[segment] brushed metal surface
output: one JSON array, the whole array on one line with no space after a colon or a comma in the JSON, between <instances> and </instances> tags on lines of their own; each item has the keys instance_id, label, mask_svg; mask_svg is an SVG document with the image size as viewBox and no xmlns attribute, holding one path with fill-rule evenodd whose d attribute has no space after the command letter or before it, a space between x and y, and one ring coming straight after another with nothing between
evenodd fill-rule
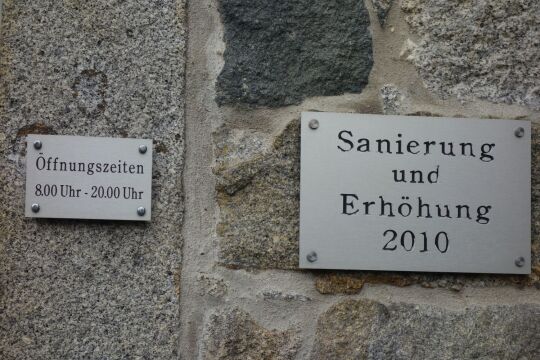
<instances>
[{"instance_id":1,"label":"brushed metal surface","mask_svg":"<svg viewBox=\"0 0 540 360\"><path fill-rule=\"evenodd\" d=\"M531 127L529 121L439 118L306 112L302 113L301 132L300 268L491 273L531 273ZM412 183L410 170L422 170L423 184L417 171ZM407 182L398 182L401 169L405 171ZM315 119L320 123L317 129L310 128L309 122ZM525 130L523 138L515 135L518 126ZM524 266L516 266L516 260L523 257ZM312 252L317 254L315 261L307 261ZM399 205L406 203L412 206L411 215L406 204L398 211ZM445 142L447 151L443 152L441 142ZM367 152L366 142L367 138L371 147ZM392 218L387 202L392 204ZM454 157L449 150L452 142ZM376 140L382 140L380 150ZM389 150L384 140L390 140ZM430 172L432 183L426 180Z\"/></svg>"},{"instance_id":2,"label":"brushed metal surface","mask_svg":"<svg viewBox=\"0 0 540 360\"><path fill-rule=\"evenodd\" d=\"M137 139L90 137L43 135L27 135L25 216L36 218L60 218L151 221L152 146L152 141L147 139ZM147 152L142 154L139 150L140 145L147 145ZM145 212L143 216L139 215L137 209L144 206ZM40 209L36 212L32 211L32 204L38 204ZM36 148L33 144L39 140L43 146Z\"/></svg>"}]
</instances>

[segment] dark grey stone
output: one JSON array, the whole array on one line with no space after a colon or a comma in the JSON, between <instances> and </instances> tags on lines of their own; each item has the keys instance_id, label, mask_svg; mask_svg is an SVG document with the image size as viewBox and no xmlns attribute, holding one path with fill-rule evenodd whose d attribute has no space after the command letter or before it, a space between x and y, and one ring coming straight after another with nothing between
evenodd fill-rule
<instances>
[{"instance_id":1,"label":"dark grey stone","mask_svg":"<svg viewBox=\"0 0 540 360\"><path fill-rule=\"evenodd\" d=\"M456 359L477 359L488 360L526 359L530 360L540 358L540 307L534 304L485 306L477 306L455 311L436 306L395 303L387 305L367 300L347 300L332 307L319 318L311 360L354 359L427 359L447 360Z\"/></svg>"},{"instance_id":2,"label":"dark grey stone","mask_svg":"<svg viewBox=\"0 0 540 360\"><path fill-rule=\"evenodd\" d=\"M394 0L371 0L372 3L376 11L379 22L383 28L386 23L387 17L390 10L394 2Z\"/></svg>"},{"instance_id":3,"label":"dark grey stone","mask_svg":"<svg viewBox=\"0 0 540 360\"><path fill-rule=\"evenodd\" d=\"M177 359L179 270L180 263L182 208L181 178L183 163L184 32L183 1L167 0L86 1L76 0L5 0L1 30L0 59L0 354L1 360L96 359ZM153 221L149 224L131 222L24 219L25 136L31 133L95 136L153 138L155 143L153 170Z\"/></svg>"},{"instance_id":4,"label":"dark grey stone","mask_svg":"<svg viewBox=\"0 0 540 360\"><path fill-rule=\"evenodd\" d=\"M217 83L217 101L220 105L229 104L241 104L275 106L298 104L306 97L339 95L348 92L359 93L366 86L373 61L371 33L367 30L371 22L363 1L351 0L337 0L333 1L313 0L274 1L258 0L220 0L219 6L225 30L224 37L226 48L224 55L225 63Z\"/></svg>"}]
</instances>

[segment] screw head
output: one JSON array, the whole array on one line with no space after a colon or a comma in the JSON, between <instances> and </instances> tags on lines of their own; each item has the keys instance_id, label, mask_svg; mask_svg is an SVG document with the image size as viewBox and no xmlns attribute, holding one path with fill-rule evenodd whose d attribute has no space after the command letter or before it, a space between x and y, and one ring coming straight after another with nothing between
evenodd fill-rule
<instances>
[{"instance_id":1,"label":"screw head","mask_svg":"<svg viewBox=\"0 0 540 360\"><path fill-rule=\"evenodd\" d=\"M36 150L38 150L42 148L42 142L39 140L35 140L37 141L34 141L33 145Z\"/></svg>"},{"instance_id":2,"label":"screw head","mask_svg":"<svg viewBox=\"0 0 540 360\"><path fill-rule=\"evenodd\" d=\"M319 128L319 121L315 119L313 119L309 121L309 128L313 130L315 130Z\"/></svg>"},{"instance_id":3,"label":"screw head","mask_svg":"<svg viewBox=\"0 0 540 360\"><path fill-rule=\"evenodd\" d=\"M141 154L145 154L147 151L147 146L145 145L140 145L139 147L139 151Z\"/></svg>"},{"instance_id":4,"label":"screw head","mask_svg":"<svg viewBox=\"0 0 540 360\"><path fill-rule=\"evenodd\" d=\"M307 254L306 258L308 261L313 263L313 262L317 261L318 257L316 252L313 251L308 254Z\"/></svg>"},{"instance_id":5,"label":"screw head","mask_svg":"<svg viewBox=\"0 0 540 360\"><path fill-rule=\"evenodd\" d=\"M515 265L518 267L523 267L525 265L525 261L524 257L518 257L515 261Z\"/></svg>"},{"instance_id":6,"label":"screw head","mask_svg":"<svg viewBox=\"0 0 540 360\"><path fill-rule=\"evenodd\" d=\"M35 203L31 205L31 208L32 212L36 213L39 212L40 208L39 204Z\"/></svg>"},{"instance_id":7,"label":"screw head","mask_svg":"<svg viewBox=\"0 0 540 360\"><path fill-rule=\"evenodd\" d=\"M143 207L138 207L137 210L137 214L140 216L144 216L146 212L145 208Z\"/></svg>"},{"instance_id":8,"label":"screw head","mask_svg":"<svg viewBox=\"0 0 540 360\"><path fill-rule=\"evenodd\" d=\"M515 131L514 133L516 137L520 138L524 136L525 134L525 129L522 127L518 127Z\"/></svg>"}]
</instances>

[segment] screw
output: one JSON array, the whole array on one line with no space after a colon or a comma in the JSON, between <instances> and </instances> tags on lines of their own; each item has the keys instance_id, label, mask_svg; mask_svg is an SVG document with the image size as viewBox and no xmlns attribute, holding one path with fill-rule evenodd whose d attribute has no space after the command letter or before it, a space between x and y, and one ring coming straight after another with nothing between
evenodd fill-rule
<instances>
[{"instance_id":1,"label":"screw","mask_svg":"<svg viewBox=\"0 0 540 360\"><path fill-rule=\"evenodd\" d=\"M140 216L144 216L146 212L145 208L143 207L138 207L137 210L137 214Z\"/></svg>"},{"instance_id":2,"label":"screw","mask_svg":"<svg viewBox=\"0 0 540 360\"><path fill-rule=\"evenodd\" d=\"M525 132L525 129L522 127L518 127L515 131L514 133L516 137L520 138L524 136Z\"/></svg>"},{"instance_id":3,"label":"screw","mask_svg":"<svg viewBox=\"0 0 540 360\"><path fill-rule=\"evenodd\" d=\"M42 142L39 140L35 140L37 141L34 141L33 145L36 150L38 150L42 148Z\"/></svg>"},{"instance_id":4,"label":"screw","mask_svg":"<svg viewBox=\"0 0 540 360\"><path fill-rule=\"evenodd\" d=\"M523 267L525 265L525 261L524 257L518 257L515 261L515 265L518 267Z\"/></svg>"},{"instance_id":5,"label":"screw","mask_svg":"<svg viewBox=\"0 0 540 360\"><path fill-rule=\"evenodd\" d=\"M141 154L145 154L147 151L147 146L145 145L140 145L139 147L139 151Z\"/></svg>"},{"instance_id":6,"label":"screw","mask_svg":"<svg viewBox=\"0 0 540 360\"><path fill-rule=\"evenodd\" d=\"M313 251L308 254L307 255L306 257L308 261L313 263L313 262L317 261L317 259L318 257L316 252Z\"/></svg>"},{"instance_id":7,"label":"screw","mask_svg":"<svg viewBox=\"0 0 540 360\"><path fill-rule=\"evenodd\" d=\"M39 204L35 203L31 205L31 208L32 212L36 213L39 212L40 208Z\"/></svg>"},{"instance_id":8,"label":"screw","mask_svg":"<svg viewBox=\"0 0 540 360\"><path fill-rule=\"evenodd\" d=\"M309 121L309 128L313 130L315 130L319 128L319 121L315 119L313 119Z\"/></svg>"}]
</instances>

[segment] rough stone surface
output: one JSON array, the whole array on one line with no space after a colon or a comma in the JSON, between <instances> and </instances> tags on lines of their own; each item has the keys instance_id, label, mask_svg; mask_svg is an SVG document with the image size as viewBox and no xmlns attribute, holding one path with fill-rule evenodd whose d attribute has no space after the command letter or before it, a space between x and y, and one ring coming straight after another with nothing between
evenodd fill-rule
<instances>
[{"instance_id":1,"label":"rough stone surface","mask_svg":"<svg viewBox=\"0 0 540 360\"><path fill-rule=\"evenodd\" d=\"M256 146L263 151L252 153L251 157L242 159L233 155L237 153L243 154L245 150L234 141L235 136L225 136L221 133L217 133L216 153L218 157L216 169L218 197L221 220L217 228L220 239L220 262L231 267L296 268L298 261L299 189L299 136L300 130L299 121L294 121L275 140L271 146Z\"/></svg>"},{"instance_id":2,"label":"rough stone surface","mask_svg":"<svg viewBox=\"0 0 540 360\"><path fill-rule=\"evenodd\" d=\"M228 291L228 285L226 281L222 278L215 275L200 273L197 277L199 287L198 292L200 296L208 295L216 298L220 298L226 295Z\"/></svg>"},{"instance_id":3,"label":"rough stone surface","mask_svg":"<svg viewBox=\"0 0 540 360\"><path fill-rule=\"evenodd\" d=\"M298 263L299 165L299 121L292 121L270 146L263 135L254 133L246 134L223 130L215 134L217 162L216 166L218 198L220 209L220 221L217 228L220 236L220 262L228 267L297 269ZM439 287L459 290L466 284L481 287L507 285L540 287L540 125L533 123L532 150L532 275L526 276L445 274L373 272L318 272L315 283L318 291L325 294L338 293L358 293L365 283L383 283L401 286L417 284L430 288ZM241 140L247 137L252 141Z\"/></svg>"},{"instance_id":4,"label":"rough stone surface","mask_svg":"<svg viewBox=\"0 0 540 360\"><path fill-rule=\"evenodd\" d=\"M321 95L330 96L349 92L358 93L365 87L373 63L371 35L368 29L370 24L369 15L363 1L349 0L324 1L319 0L268 1L262 0L220 0L219 7L225 31L224 38L226 49L224 55L225 64L217 83L217 100L219 104L243 104L267 106L287 105L300 103L305 97Z\"/></svg>"},{"instance_id":5,"label":"rough stone surface","mask_svg":"<svg viewBox=\"0 0 540 360\"><path fill-rule=\"evenodd\" d=\"M382 87L380 91L380 95L382 100L383 111L385 115L396 115L401 113L403 98L403 96L399 90L396 86L391 84L387 84Z\"/></svg>"},{"instance_id":6,"label":"rough stone surface","mask_svg":"<svg viewBox=\"0 0 540 360\"><path fill-rule=\"evenodd\" d=\"M412 273L382 272L359 271L355 272L347 271L322 271L316 274L315 287L322 294L356 294L360 292L365 284L386 284L401 287L418 284L425 288L444 288L459 292L466 285L481 288L505 285L512 285L519 288L532 287L540 289L540 267L534 266L531 276L513 275L465 274Z\"/></svg>"},{"instance_id":7,"label":"rough stone surface","mask_svg":"<svg viewBox=\"0 0 540 360\"><path fill-rule=\"evenodd\" d=\"M209 360L215 360L219 359L228 360L282 360L295 359L300 343L294 332L290 330L284 331L265 329L256 323L249 314L238 309L226 309L210 315L205 328L203 352L202 359Z\"/></svg>"},{"instance_id":8,"label":"rough stone surface","mask_svg":"<svg viewBox=\"0 0 540 360\"><path fill-rule=\"evenodd\" d=\"M474 1L450 0L403 0L402 9L408 14L406 19L414 31L421 37L414 54L414 63L427 86L442 96L456 96L464 101L474 97L498 103L524 104L536 110L540 110L540 40L540 2L536 0L512 0L504 1L496 0Z\"/></svg>"},{"instance_id":9,"label":"rough stone surface","mask_svg":"<svg viewBox=\"0 0 540 360\"><path fill-rule=\"evenodd\" d=\"M389 284L397 286L407 286L416 282L413 276L405 276L397 274L385 273L355 272L322 272L316 275L315 285L316 289L322 294L358 294L366 283L378 283Z\"/></svg>"},{"instance_id":10,"label":"rough stone surface","mask_svg":"<svg viewBox=\"0 0 540 360\"><path fill-rule=\"evenodd\" d=\"M66 0L21 1L5 0L1 31L0 62L0 221L0 359L177 359L178 304L182 209L181 176L183 165L183 90L184 64L183 1L163 0L92 1ZM153 170L153 221L149 224L128 222L24 219L25 135L31 133L73 135L153 138L155 143Z\"/></svg>"},{"instance_id":11,"label":"rough stone surface","mask_svg":"<svg viewBox=\"0 0 540 360\"><path fill-rule=\"evenodd\" d=\"M540 357L540 309L538 305L477 306L455 311L428 305L415 305L399 303L393 303L387 306L370 300L347 300L332 307L319 318L311 360L352 359L484 359L536 359Z\"/></svg>"},{"instance_id":12,"label":"rough stone surface","mask_svg":"<svg viewBox=\"0 0 540 360\"><path fill-rule=\"evenodd\" d=\"M387 16L394 2L394 0L371 0L373 6L376 11L379 22L383 28L385 24L387 19Z\"/></svg>"},{"instance_id":13,"label":"rough stone surface","mask_svg":"<svg viewBox=\"0 0 540 360\"><path fill-rule=\"evenodd\" d=\"M304 295L299 294L295 293L285 293L279 290L264 290L261 294L263 299L271 301L273 300L282 301L295 302L299 301L300 302L307 302L312 300L311 298Z\"/></svg>"}]
</instances>

